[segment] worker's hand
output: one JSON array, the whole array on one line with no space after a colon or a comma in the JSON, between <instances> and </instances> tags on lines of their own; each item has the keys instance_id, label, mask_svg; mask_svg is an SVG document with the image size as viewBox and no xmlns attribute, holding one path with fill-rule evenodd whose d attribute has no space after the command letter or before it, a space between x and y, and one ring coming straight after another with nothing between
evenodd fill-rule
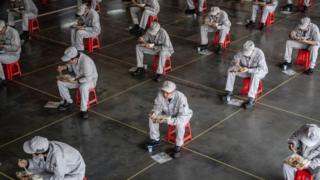
<instances>
[{"instance_id":1,"label":"worker's hand","mask_svg":"<svg viewBox=\"0 0 320 180\"><path fill-rule=\"evenodd\" d=\"M20 174L18 176L17 174L17 178L20 180L30 180L31 176L32 175L27 176Z\"/></svg>"},{"instance_id":2,"label":"worker's hand","mask_svg":"<svg viewBox=\"0 0 320 180\"><path fill-rule=\"evenodd\" d=\"M151 120L154 120L156 118L156 114L154 112L150 112L149 115L148 115Z\"/></svg>"},{"instance_id":3,"label":"worker's hand","mask_svg":"<svg viewBox=\"0 0 320 180\"><path fill-rule=\"evenodd\" d=\"M63 70L67 69L67 66L63 65L64 66L59 66L57 67L57 71L61 73Z\"/></svg>"},{"instance_id":4,"label":"worker's hand","mask_svg":"<svg viewBox=\"0 0 320 180\"><path fill-rule=\"evenodd\" d=\"M18 166L21 168L26 168L28 164L28 161L24 159L18 159Z\"/></svg>"},{"instance_id":5,"label":"worker's hand","mask_svg":"<svg viewBox=\"0 0 320 180\"><path fill-rule=\"evenodd\" d=\"M293 143L289 143L288 146L289 150L294 151L292 152L296 152L296 149L294 144Z\"/></svg>"},{"instance_id":6,"label":"worker's hand","mask_svg":"<svg viewBox=\"0 0 320 180\"><path fill-rule=\"evenodd\" d=\"M248 72L248 68L246 67L241 67L239 71L239 72L244 73L244 72Z\"/></svg>"},{"instance_id":7,"label":"worker's hand","mask_svg":"<svg viewBox=\"0 0 320 180\"><path fill-rule=\"evenodd\" d=\"M145 46L146 48L150 48L150 49L154 47L154 45L149 43L146 43Z\"/></svg>"},{"instance_id":8,"label":"worker's hand","mask_svg":"<svg viewBox=\"0 0 320 180\"><path fill-rule=\"evenodd\" d=\"M139 37L138 40L139 43L145 43L145 39L144 41L143 37Z\"/></svg>"}]
</instances>

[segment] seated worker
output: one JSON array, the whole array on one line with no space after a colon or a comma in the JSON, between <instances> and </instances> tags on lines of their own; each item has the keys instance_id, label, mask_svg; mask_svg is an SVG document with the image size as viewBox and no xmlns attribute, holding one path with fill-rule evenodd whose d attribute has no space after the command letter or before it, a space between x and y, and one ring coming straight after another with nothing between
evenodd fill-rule
<instances>
[{"instance_id":1,"label":"seated worker","mask_svg":"<svg viewBox=\"0 0 320 180\"><path fill-rule=\"evenodd\" d=\"M282 7L282 10L289 13L292 13L293 9L293 1L291 0L287 0L287 4L286 5ZM311 0L303 0L303 12L306 12L307 10L311 5Z\"/></svg>"},{"instance_id":2,"label":"seated worker","mask_svg":"<svg viewBox=\"0 0 320 180\"><path fill-rule=\"evenodd\" d=\"M11 4L11 8L7 10L8 14L8 25L14 27L15 25L15 17L23 18L22 19L22 28L23 32L21 35L21 39L26 40L30 39L29 38L29 30L28 32L29 26L29 20L37 17L38 15L38 10L36 6L32 0L10 0Z\"/></svg>"},{"instance_id":3,"label":"seated worker","mask_svg":"<svg viewBox=\"0 0 320 180\"><path fill-rule=\"evenodd\" d=\"M221 54L223 49L222 47L226 37L230 30L231 24L230 20L228 18L228 14L224 11L219 9L221 8L218 7L212 7L209 13L205 16L203 24L202 24L200 29L201 37L201 44L198 48L198 53L201 54L205 54L207 53L203 53L208 49L208 32L219 32L219 43L216 49L216 53Z\"/></svg>"},{"instance_id":4,"label":"seated worker","mask_svg":"<svg viewBox=\"0 0 320 180\"><path fill-rule=\"evenodd\" d=\"M84 51L84 47L83 40L85 38L95 37L99 35L101 31L101 29L99 15L95 10L89 7L85 4L83 4L78 8L77 15L80 16L80 20L78 21L77 25L73 26L71 30L71 43L76 49L80 51Z\"/></svg>"},{"instance_id":5,"label":"seated worker","mask_svg":"<svg viewBox=\"0 0 320 180\"><path fill-rule=\"evenodd\" d=\"M31 140L27 141L23 144L23 148L24 152L28 154L32 154L32 159L24 160L26 159L18 159L18 167L27 169L29 172L40 175L44 180L83 180L85 173L85 163L79 151L67 144L61 142L55 141L48 141L48 139L44 137L38 136L34 136ZM30 179L32 178L17 177L22 180Z\"/></svg>"},{"instance_id":6,"label":"seated worker","mask_svg":"<svg viewBox=\"0 0 320 180\"><path fill-rule=\"evenodd\" d=\"M320 179L320 128L315 124L305 124L292 134L288 140L288 144L289 150L290 150L294 153L296 153L301 156L308 161L301 169L308 169L312 174L314 176L313 179L316 180ZM294 180L297 169L291 166L286 163L283 163L283 171L284 179L287 180Z\"/></svg>"},{"instance_id":7,"label":"seated worker","mask_svg":"<svg viewBox=\"0 0 320 180\"><path fill-rule=\"evenodd\" d=\"M176 126L177 133L176 138L176 144L174 150L174 157L178 158L181 154L181 147L184 142L185 126L190 120L193 114L192 110L189 107L187 99L185 95L179 91L176 90L176 84L170 81L164 81L163 85L154 102L154 106L152 110L149 115L150 140L149 146L155 146L160 144L159 123L165 123ZM166 118L160 122L156 120L158 116L165 116Z\"/></svg>"},{"instance_id":8,"label":"seated worker","mask_svg":"<svg viewBox=\"0 0 320 180\"><path fill-rule=\"evenodd\" d=\"M203 14L203 7L206 0L195 0L198 1L198 7L195 7L194 0L186 0L187 2L187 8L185 12L187 14L195 14L196 12L196 10L194 9L198 8L197 15L200 16Z\"/></svg>"},{"instance_id":9,"label":"seated worker","mask_svg":"<svg viewBox=\"0 0 320 180\"><path fill-rule=\"evenodd\" d=\"M58 108L59 111L65 111L71 109L73 101L69 93L69 89L74 89L79 88L81 99L80 110L81 110L80 114L81 118L86 119L89 117L87 109L89 97L89 90L96 87L97 79L98 81L98 76L95 64L93 60L88 56L82 53L78 52L75 47L70 47L65 50L64 55L61 60L67 64L58 67L57 70L61 76L63 70L67 70L75 74L75 78L63 79L58 79L57 84L62 101Z\"/></svg>"},{"instance_id":10,"label":"seated worker","mask_svg":"<svg viewBox=\"0 0 320 180\"><path fill-rule=\"evenodd\" d=\"M4 85L6 85L6 80L2 64L10 64L18 61L20 57L21 49L21 43L18 31L12 27L8 26L6 26L5 21L1 20L0 21L0 37L4 37L3 38L0 42L0 87Z\"/></svg>"},{"instance_id":11,"label":"seated worker","mask_svg":"<svg viewBox=\"0 0 320 180\"><path fill-rule=\"evenodd\" d=\"M251 28L253 28L255 25L256 15L257 17L257 12L260 10L262 10L262 14L261 21L260 30L264 30L263 29L265 26L267 18L269 13L274 12L276 8L278 5L278 1L276 0L255 0L253 1L252 10L252 14L251 19L247 25L246 23L246 27Z\"/></svg>"},{"instance_id":12,"label":"seated worker","mask_svg":"<svg viewBox=\"0 0 320 180\"><path fill-rule=\"evenodd\" d=\"M320 36L319 29L317 25L311 22L310 18L306 17L305 17L301 19L300 23L290 34L290 40L286 40L286 48L284 58L285 62L281 65L281 68L285 69L288 67L290 68L292 64L291 62L292 60L292 53L293 49L308 49L310 53L310 64L309 69L304 73L308 74L312 74L314 70L314 66L315 67L318 54L318 51L320 43Z\"/></svg>"},{"instance_id":13,"label":"seated worker","mask_svg":"<svg viewBox=\"0 0 320 180\"><path fill-rule=\"evenodd\" d=\"M131 0L131 2L130 13L133 25L131 29L129 30L132 34L136 33L137 30L139 30L139 16L140 18L142 14L146 5L147 0Z\"/></svg>"},{"instance_id":14,"label":"seated worker","mask_svg":"<svg viewBox=\"0 0 320 180\"><path fill-rule=\"evenodd\" d=\"M225 91L226 89L226 95L221 99L225 102L230 101L233 93L234 84L236 76L244 78L251 77L251 82L249 91L248 96L248 100L243 104L244 108L248 109L254 106L256 94L258 89L260 80L264 78L268 72L268 69L263 51L260 49L255 47L254 43L250 39L243 44L242 50L235 55L230 67L228 71L227 81Z\"/></svg>"},{"instance_id":15,"label":"seated worker","mask_svg":"<svg viewBox=\"0 0 320 180\"><path fill-rule=\"evenodd\" d=\"M163 71L165 65L166 59L166 57L171 56L174 52L172 44L168 34L165 29L161 28L159 23L157 22L153 22L150 27L147 31L143 36L139 37L138 41L139 45L138 43L136 46L137 68L135 72L132 73L133 76L137 76L141 75L145 73L145 70L143 66L143 60L144 54L157 55L159 55L159 60L158 67L156 73L157 73L154 79L157 83L158 82L162 81Z\"/></svg>"}]
</instances>

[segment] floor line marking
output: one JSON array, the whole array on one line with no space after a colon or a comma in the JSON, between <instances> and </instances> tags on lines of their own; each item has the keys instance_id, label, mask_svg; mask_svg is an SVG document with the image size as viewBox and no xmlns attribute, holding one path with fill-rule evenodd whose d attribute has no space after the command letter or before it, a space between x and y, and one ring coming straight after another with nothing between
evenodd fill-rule
<instances>
[{"instance_id":1,"label":"floor line marking","mask_svg":"<svg viewBox=\"0 0 320 180\"><path fill-rule=\"evenodd\" d=\"M129 180L130 180L142 173L152 167L158 163L154 162L152 163L146 167L139 171L130 177L126 179Z\"/></svg>"}]
</instances>

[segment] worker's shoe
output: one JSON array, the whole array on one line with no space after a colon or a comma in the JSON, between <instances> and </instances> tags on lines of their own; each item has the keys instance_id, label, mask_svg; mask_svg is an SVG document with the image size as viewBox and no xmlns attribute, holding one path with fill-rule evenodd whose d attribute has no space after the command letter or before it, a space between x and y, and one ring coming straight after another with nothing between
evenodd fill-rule
<instances>
[{"instance_id":1,"label":"worker's shoe","mask_svg":"<svg viewBox=\"0 0 320 180\"><path fill-rule=\"evenodd\" d=\"M147 143L147 146L151 146L154 147L160 145L161 141L160 143L160 140L156 140L152 139Z\"/></svg>"},{"instance_id":2,"label":"worker's shoe","mask_svg":"<svg viewBox=\"0 0 320 180\"><path fill-rule=\"evenodd\" d=\"M88 111L81 111L80 113L80 117L83 119L88 119L89 117Z\"/></svg>"},{"instance_id":3,"label":"worker's shoe","mask_svg":"<svg viewBox=\"0 0 320 180\"><path fill-rule=\"evenodd\" d=\"M222 54L223 53L223 49L220 43L217 47L215 52L217 53L215 54Z\"/></svg>"},{"instance_id":4,"label":"worker's shoe","mask_svg":"<svg viewBox=\"0 0 320 180\"><path fill-rule=\"evenodd\" d=\"M249 97L249 98L245 103L244 101L243 106L245 109L249 109L253 108L253 107L255 103L254 98Z\"/></svg>"},{"instance_id":5,"label":"worker's shoe","mask_svg":"<svg viewBox=\"0 0 320 180\"><path fill-rule=\"evenodd\" d=\"M139 67L136 69L137 70L133 72L132 75L135 76L139 76L145 74L145 69L143 67Z\"/></svg>"},{"instance_id":6,"label":"worker's shoe","mask_svg":"<svg viewBox=\"0 0 320 180\"><path fill-rule=\"evenodd\" d=\"M161 82L163 79L163 75L161 74L156 74L154 78L154 81L157 82Z\"/></svg>"},{"instance_id":7,"label":"worker's shoe","mask_svg":"<svg viewBox=\"0 0 320 180\"><path fill-rule=\"evenodd\" d=\"M129 28L129 31L131 34L135 34L138 29L139 29L139 25L137 24L135 24L130 30Z\"/></svg>"},{"instance_id":8,"label":"worker's shoe","mask_svg":"<svg viewBox=\"0 0 320 180\"><path fill-rule=\"evenodd\" d=\"M289 63L285 61L284 63L280 64L280 68L284 71L290 68L291 68L292 64L293 63Z\"/></svg>"},{"instance_id":9,"label":"worker's shoe","mask_svg":"<svg viewBox=\"0 0 320 180\"><path fill-rule=\"evenodd\" d=\"M255 21L254 23L251 19L246 25L247 28L253 28L255 25Z\"/></svg>"},{"instance_id":10,"label":"worker's shoe","mask_svg":"<svg viewBox=\"0 0 320 180\"><path fill-rule=\"evenodd\" d=\"M195 14L195 9L186 9L185 12L185 14Z\"/></svg>"},{"instance_id":11,"label":"worker's shoe","mask_svg":"<svg viewBox=\"0 0 320 180\"><path fill-rule=\"evenodd\" d=\"M264 24L266 23L261 23L259 29L262 30L264 29L266 25Z\"/></svg>"},{"instance_id":12,"label":"worker's shoe","mask_svg":"<svg viewBox=\"0 0 320 180\"><path fill-rule=\"evenodd\" d=\"M304 13L307 12L308 8L309 7L305 6L304 5L303 10Z\"/></svg>"},{"instance_id":13,"label":"worker's shoe","mask_svg":"<svg viewBox=\"0 0 320 180\"><path fill-rule=\"evenodd\" d=\"M231 101L233 93L232 95L232 92L228 91L227 91L225 95L221 96L223 97L221 98L223 103L227 103Z\"/></svg>"},{"instance_id":14,"label":"worker's shoe","mask_svg":"<svg viewBox=\"0 0 320 180\"><path fill-rule=\"evenodd\" d=\"M197 14L197 16L202 16L203 14L203 12L198 11Z\"/></svg>"},{"instance_id":15,"label":"worker's shoe","mask_svg":"<svg viewBox=\"0 0 320 180\"><path fill-rule=\"evenodd\" d=\"M140 28L136 30L135 33L136 36L139 37L142 35L143 35L144 29L139 27Z\"/></svg>"},{"instance_id":16,"label":"worker's shoe","mask_svg":"<svg viewBox=\"0 0 320 180\"><path fill-rule=\"evenodd\" d=\"M27 31L22 31L24 32L20 35L20 39L25 40L25 41L29 40L30 36L29 37L29 32Z\"/></svg>"},{"instance_id":17,"label":"worker's shoe","mask_svg":"<svg viewBox=\"0 0 320 180\"><path fill-rule=\"evenodd\" d=\"M180 158L181 156L181 150L182 152L181 147L182 146L175 146L173 156L175 158Z\"/></svg>"},{"instance_id":18,"label":"worker's shoe","mask_svg":"<svg viewBox=\"0 0 320 180\"><path fill-rule=\"evenodd\" d=\"M60 111L66 111L71 109L72 107L72 103L68 103L65 99L62 104L59 105L57 109Z\"/></svg>"},{"instance_id":19,"label":"worker's shoe","mask_svg":"<svg viewBox=\"0 0 320 180\"><path fill-rule=\"evenodd\" d=\"M309 75L313 74L314 70L313 68L310 68L304 72L305 74Z\"/></svg>"}]
</instances>

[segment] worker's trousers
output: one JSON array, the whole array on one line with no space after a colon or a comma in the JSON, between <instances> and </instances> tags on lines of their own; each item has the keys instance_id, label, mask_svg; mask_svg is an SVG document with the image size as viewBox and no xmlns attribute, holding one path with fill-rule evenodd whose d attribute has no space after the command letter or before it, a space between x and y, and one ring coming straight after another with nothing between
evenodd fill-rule
<instances>
[{"instance_id":1,"label":"worker's trousers","mask_svg":"<svg viewBox=\"0 0 320 180\"><path fill-rule=\"evenodd\" d=\"M84 49L83 39L86 38L94 37L98 36L98 34L91 31L83 30L77 30L76 28L72 28L71 31L71 42L72 46L73 46L78 50L83 51Z\"/></svg>"},{"instance_id":2,"label":"worker's trousers","mask_svg":"<svg viewBox=\"0 0 320 180\"><path fill-rule=\"evenodd\" d=\"M284 58L286 62L291 63L292 59L292 53L293 49L308 49L310 53L310 68L314 68L315 67L318 54L319 45L308 45L295 40L287 40L286 43L286 48Z\"/></svg>"},{"instance_id":3,"label":"worker's trousers","mask_svg":"<svg viewBox=\"0 0 320 180\"><path fill-rule=\"evenodd\" d=\"M0 79L4 80L5 78L5 77L2 64L10 64L15 62L18 61L20 56L18 55L14 55L7 53L3 53L5 54L0 54Z\"/></svg>"},{"instance_id":4,"label":"worker's trousers","mask_svg":"<svg viewBox=\"0 0 320 180\"><path fill-rule=\"evenodd\" d=\"M133 24L134 25L138 25L139 23L139 17L141 16L142 10L141 8L136 6L132 6L131 8L130 6L130 11L131 17Z\"/></svg>"},{"instance_id":5,"label":"worker's trousers","mask_svg":"<svg viewBox=\"0 0 320 180\"><path fill-rule=\"evenodd\" d=\"M237 75L238 76L242 78L252 77L251 78L250 88L247 96L254 99L256 95L256 93L258 89L260 80L264 78L265 76L266 75L261 73L251 74L246 72L242 73L232 72L228 71L228 74L226 86L225 90L228 91L232 92L234 87L234 83Z\"/></svg>"},{"instance_id":6,"label":"worker's trousers","mask_svg":"<svg viewBox=\"0 0 320 180\"><path fill-rule=\"evenodd\" d=\"M255 22L255 21L257 14L258 11L262 10L261 23L264 23L265 24L269 13L272 12L274 12L276 8L276 6L264 6L261 10L261 7L257 5L253 5L252 8L252 12L251 21L254 22Z\"/></svg>"},{"instance_id":7,"label":"worker's trousers","mask_svg":"<svg viewBox=\"0 0 320 180\"><path fill-rule=\"evenodd\" d=\"M172 56L171 55L169 52L165 51L156 50L152 48L148 48L144 47L139 44L137 45L136 46L136 53L137 63L137 67L143 67L143 62L144 54L155 55L159 55L159 60L158 67L156 73L159 74L163 74L163 68L165 67L166 59L168 56Z\"/></svg>"},{"instance_id":8,"label":"worker's trousers","mask_svg":"<svg viewBox=\"0 0 320 180\"><path fill-rule=\"evenodd\" d=\"M198 1L198 7L197 7L200 13L201 12L203 11L203 8L205 1L206 0L195 0ZM187 3L188 9L192 10L196 8L194 4L193 0L187 0Z\"/></svg>"},{"instance_id":9,"label":"worker's trousers","mask_svg":"<svg viewBox=\"0 0 320 180\"><path fill-rule=\"evenodd\" d=\"M29 19L32 19L37 17L37 15L33 13L29 12L22 12L21 14L19 13L12 11L8 11L8 25L13 26L15 25L15 17L20 17L20 14L22 17L22 30L24 31L28 31L29 21Z\"/></svg>"},{"instance_id":10,"label":"worker's trousers","mask_svg":"<svg viewBox=\"0 0 320 180\"><path fill-rule=\"evenodd\" d=\"M224 43L226 37L230 30L230 28L226 28L220 29L219 30L215 28L212 28L207 25L203 24L205 25L201 25L200 29L201 41L201 45L207 45L208 43L208 32L214 32L219 31L219 43L222 44Z\"/></svg>"},{"instance_id":11,"label":"worker's trousers","mask_svg":"<svg viewBox=\"0 0 320 180\"><path fill-rule=\"evenodd\" d=\"M148 20L149 16L155 16L158 14L150 10L145 9L142 14L142 15L139 26L141 27L139 28L146 29L146 27Z\"/></svg>"},{"instance_id":12,"label":"worker's trousers","mask_svg":"<svg viewBox=\"0 0 320 180\"><path fill-rule=\"evenodd\" d=\"M188 123L191 117L191 116L179 121L181 120L175 121L171 120L167 122L170 125L175 125L176 127L176 145L178 146L182 146L184 142L183 139L184 139L185 129L186 124ZM156 140L160 140L159 125L159 123L152 123L154 122L150 119L149 118L150 139Z\"/></svg>"},{"instance_id":13,"label":"worker's trousers","mask_svg":"<svg viewBox=\"0 0 320 180\"><path fill-rule=\"evenodd\" d=\"M87 107L89 98L89 91L91 88L95 88L96 84L96 82L89 82L78 84L80 83L74 83L64 82L59 80L58 79L57 84L61 98L63 99L61 100L65 100L69 103L73 103L73 101L70 95L69 89L74 89L79 88L81 99L80 110L83 111L87 111Z\"/></svg>"}]
</instances>

